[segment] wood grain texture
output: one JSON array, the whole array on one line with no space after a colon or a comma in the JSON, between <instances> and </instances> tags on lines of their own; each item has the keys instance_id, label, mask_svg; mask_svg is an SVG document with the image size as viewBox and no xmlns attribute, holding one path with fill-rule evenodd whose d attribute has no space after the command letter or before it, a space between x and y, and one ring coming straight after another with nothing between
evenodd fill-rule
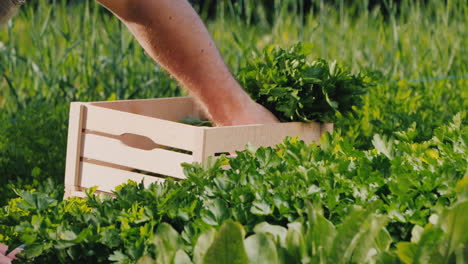
<instances>
[{"instance_id":1,"label":"wood grain texture","mask_svg":"<svg viewBox=\"0 0 468 264\"><path fill-rule=\"evenodd\" d=\"M173 121L179 121L191 115L197 115L200 113L199 106L194 101L193 97L177 97L175 98L161 98L155 99L133 100L107 101L103 102L97 102L91 103L91 105L103 107L110 109L136 114L144 116Z\"/></svg>"},{"instance_id":2,"label":"wood grain texture","mask_svg":"<svg viewBox=\"0 0 468 264\"><path fill-rule=\"evenodd\" d=\"M196 130L195 139L195 145L196 143L193 153L193 161L196 162L201 163L206 160L209 154L207 151L206 144L207 143L206 138L206 130L207 129L203 128L197 131Z\"/></svg>"},{"instance_id":3,"label":"wood grain texture","mask_svg":"<svg viewBox=\"0 0 468 264\"><path fill-rule=\"evenodd\" d=\"M82 168L81 170L82 174L80 187L89 188L94 186L98 186L98 190L106 192L112 192L116 186L126 183L130 180L139 183L143 181L145 186L148 186L152 183L159 183L164 182L164 179L133 172L90 163L82 162L81 164Z\"/></svg>"},{"instance_id":4,"label":"wood grain texture","mask_svg":"<svg viewBox=\"0 0 468 264\"><path fill-rule=\"evenodd\" d=\"M77 187L74 185L65 185L64 196L63 198L64 200L69 198L72 197L76 196L75 193L77 191Z\"/></svg>"},{"instance_id":5,"label":"wood grain texture","mask_svg":"<svg viewBox=\"0 0 468 264\"><path fill-rule=\"evenodd\" d=\"M64 200L72 197L76 197L85 198L86 196L86 194L82 191L71 191L70 193L64 196Z\"/></svg>"},{"instance_id":6,"label":"wood grain texture","mask_svg":"<svg viewBox=\"0 0 468 264\"><path fill-rule=\"evenodd\" d=\"M245 149L246 144L249 143L255 146L273 146L282 142L283 139L287 136L294 137L298 137L306 142L318 141L320 137L321 126L320 123L304 123L295 122L291 123L286 123L259 125L235 126L209 128L205 128L206 137L205 152L209 155L221 152L232 152Z\"/></svg>"},{"instance_id":7,"label":"wood grain texture","mask_svg":"<svg viewBox=\"0 0 468 264\"><path fill-rule=\"evenodd\" d=\"M65 185L65 189L64 200L74 197L84 198L86 197L86 193L85 192L86 188L79 187L75 186L69 186ZM115 195L110 192L101 191L99 190L95 190L97 191L93 194L104 194L108 195L112 197L115 197Z\"/></svg>"},{"instance_id":8,"label":"wood grain texture","mask_svg":"<svg viewBox=\"0 0 468 264\"><path fill-rule=\"evenodd\" d=\"M129 147L123 144L119 141L115 139L104 137L92 134L84 134L83 158L87 158L120 165L149 172L167 175L177 178L184 179L183 168L179 165L184 162L189 163L193 162L193 157L190 155L162 149L155 149L148 151Z\"/></svg>"},{"instance_id":9,"label":"wood grain texture","mask_svg":"<svg viewBox=\"0 0 468 264\"><path fill-rule=\"evenodd\" d=\"M78 184L79 166L80 159L82 148L81 134L83 125L84 111L84 103L75 102L71 103L69 117L68 133L67 144L66 165L65 174L65 184L69 186L75 186Z\"/></svg>"},{"instance_id":10,"label":"wood grain texture","mask_svg":"<svg viewBox=\"0 0 468 264\"><path fill-rule=\"evenodd\" d=\"M125 134L132 134L144 136L149 138L158 144L185 150L193 151L195 147L195 135L196 131L202 128L155 118L109 109L101 107L88 105L86 108L86 117L83 128L87 129L119 136Z\"/></svg>"},{"instance_id":11,"label":"wood grain texture","mask_svg":"<svg viewBox=\"0 0 468 264\"><path fill-rule=\"evenodd\" d=\"M334 123L321 123L321 131L320 133L321 135L327 132L331 133L329 134L333 133L334 127Z\"/></svg>"}]
</instances>

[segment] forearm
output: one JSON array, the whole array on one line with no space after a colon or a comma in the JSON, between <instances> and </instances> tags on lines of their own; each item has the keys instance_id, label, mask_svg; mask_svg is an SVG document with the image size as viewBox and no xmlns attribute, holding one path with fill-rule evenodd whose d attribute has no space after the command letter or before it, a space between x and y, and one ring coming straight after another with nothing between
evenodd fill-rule
<instances>
[{"instance_id":1,"label":"forearm","mask_svg":"<svg viewBox=\"0 0 468 264\"><path fill-rule=\"evenodd\" d=\"M228 108L243 107L239 103L246 101L246 94L233 78L221 57L211 37L198 16L186 0L98 0L117 15L127 26L147 52L154 59L176 77L179 82L196 96L210 109L215 109L211 114L218 115L236 109L216 109L221 107Z\"/></svg>"},{"instance_id":2,"label":"forearm","mask_svg":"<svg viewBox=\"0 0 468 264\"><path fill-rule=\"evenodd\" d=\"M20 5L24 4L24 0L0 0L0 26L4 23L8 21L13 15L19 7Z\"/></svg>"}]
</instances>

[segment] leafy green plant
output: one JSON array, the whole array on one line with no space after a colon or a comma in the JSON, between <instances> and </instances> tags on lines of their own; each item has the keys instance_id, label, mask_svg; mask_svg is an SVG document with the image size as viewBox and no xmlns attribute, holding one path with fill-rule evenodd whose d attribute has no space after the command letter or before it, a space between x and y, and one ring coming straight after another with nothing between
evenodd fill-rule
<instances>
[{"instance_id":1,"label":"leafy green plant","mask_svg":"<svg viewBox=\"0 0 468 264\"><path fill-rule=\"evenodd\" d=\"M63 173L65 166L66 139L68 106L64 104L53 107L46 103L38 100L30 102L29 106L11 113L0 110L0 176L1 180L0 193L0 206L5 205L9 199L16 197L14 189L37 189L42 190L51 188L56 189L58 184L63 182ZM62 190L57 189L56 192L62 193Z\"/></svg>"},{"instance_id":2,"label":"leafy green plant","mask_svg":"<svg viewBox=\"0 0 468 264\"><path fill-rule=\"evenodd\" d=\"M199 237L195 246L192 259L194 264L215 264L219 263L232 264L244 264L269 263L273 264L302 263L374 263L385 253L394 257L389 251L391 242L391 238L385 228L385 217L373 214L370 209L355 208L350 216L346 218L343 224L336 226L323 217L320 209L312 207L309 202L307 218L288 224L288 227L273 225L263 222L256 225L253 233L246 236L246 231L240 223L229 220L224 221L219 230L212 228L208 229ZM139 261L146 263L192 263L189 257L177 243L181 238L174 229L167 225L167 231L160 235L161 239L168 241L169 250L160 250L161 254L172 256L163 261L146 257ZM169 241L167 237L172 237Z\"/></svg>"},{"instance_id":3,"label":"leafy green plant","mask_svg":"<svg viewBox=\"0 0 468 264\"><path fill-rule=\"evenodd\" d=\"M199 126L212 127L214 126L212 121L202 119L201 117L197 116L189 116L179 121L181 123L187 124L195 126Z\"/></svg>"},{"instance_id":4,"label":"leafy green plant","mask_svg":"<svg viewBox=\"0 0 468 264\"><path fill-rule=\"evenodd\" d=\"M424 228L417 225L413 227L411 242L399 242L397 245L397 254L403 262L408 264L413 263L435 262L440 263L458 263L460 264L468 262L468 233L466 230L466 224L468 221L468 173L457 185L458 200L452 207L443 209L439 214L435 214L431 216L430 221Z\"/></svg>"},{"instance_id":5,"label":"leafy green plant","mask_svg":"<svg viewBox=\"0 0 468 264\"><path fill-rule=\"evenodd\" d=\"M398 139L375 136L375 148L370 150L357 150L342 140L339 130L332 136L328 134L322 139L320 147L291 138L274 148L257 148L249 147L232 158L221 157L204 164L185 164L185 171L188 178L183 181L170 181L145 188L143 184L129 183L115 190L115 198L89 193L87 198L62 201L56 197L38 193L23 192L20 199L11 202L0 211L0 230L5 230L8 244L12 246L26 243L25 259L41 263L71 262L133 263L144 257L158 259L187 258L179 249L195 259L198 239L210 228L219 228L227 220L239 222L248 236L258 232L258 224L264 222L271 225L295 230L295 223L309 216L312 222L307 225L327 230L331 234L325 237L312 233L313 244L322 243L328 249L311 248L304 251L303 246L286 248L294 254L287 259L300 259L304 256L322 258L332 262L345 257L349 262L378 258L374 251L359 251L359 248L387 248L386 244L365 244L374 240L365 236L385 236L377 231L384 226L394 242L409 241L414 225L425 226L430 216L457 202L456 183L466 174L466 127L462 126L463 114L455 116L452 123L436 130L433 139L418 144L411 141L411 130L397 132ZM176 230L180 237L164 239L157 235L167 229L164 222ZM310 210L306 201L321 205L321 209ZM301 241L299 234L307 234L296 230L290 239ZM353 214L356 207L367 208ZM230 165L230 169L222 169L226 165ZM166 246L171 240L174 246ZM266 243L262 237L256 237Z\"/></svg>"},{"instance_id":6,"label":"leafy green plant","mask_svg":"<svg viewBox=\"0 0 468 264\"><path fill-rule=\"evenodd\" d=\"M309 44L298 43L287 50L270 46L263 51L263 56L248 62L246 66L239 71L238 78L245 89L255 101L263 105L277 116L281 121L298 121L309 122L313 121L326 122L335 122L337 113L344 115L352 110L353 106L361 105L362 96L370 85L369 80L361 74L354 75L344 68L338 65L336 61L330 63L322 59L310 63L307 58L313 47Z\"/></svg>"},{"instance_id":7,"label":"leafy green plant","mask_svg":"<svg viewBox=\"0 0 468 264\"><path fill-rule=\"evenodd\" d=\"M263 222L255 226L253 233L247 236L244 227L240 224L231 220L224 221L219 230L212 228L205 231L198 239L191 259L180 244L181 236L169 225L163 224L164 232L158 232L159 239L167 242L164 247L159 250L161 256L168 256L163 262L161 258L155 259L148 257L141 258L137 263L180 263L211 264L222 263L229 264L270 263L275 264L298 263L425 263L433 262L442 263L465 263L467 258L468 237L464 231L464 224L467 220L468 214L466 198L461 198L453 207L446 209L440 214L434 214L430 223L424 228L417 226L413 229L413 237L411 242L398 242L396 250L391 249L392 239L385 228L387 217L372 213L372 207L364 208L354 208L350 215L340 225L335 226L324 217L320 209L307 203L308 211L307 218L288 224L288 228ZM459 183L459 196L462 197L468 188L468 176Z\"/></svg>"}]
</instances>

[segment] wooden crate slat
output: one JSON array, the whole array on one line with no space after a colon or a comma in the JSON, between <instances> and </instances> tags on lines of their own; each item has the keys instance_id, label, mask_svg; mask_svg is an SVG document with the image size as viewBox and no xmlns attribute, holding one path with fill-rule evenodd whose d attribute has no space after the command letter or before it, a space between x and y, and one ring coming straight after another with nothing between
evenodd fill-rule
<instances>
[{"instance_id":1,"label":"wooden crate slat","mask_svg":"<svg viewBox=\"0 0 468 264\"><path fill-rule=\"evenodd\" d=\"M66 185L65 187L64 200L69 198L74 197L85 198L86 196L85 192L85 188L84 188L80 186L70 186ZM113 194L111 192L107 192L100 190L95 190L97 191L93 194L99 194L103 193L111 195Z\"/></svg>"},{"instance_id":2,"label":"wooden crate slat","mask_svg":"<svg viewBox=\"0 0 468 264\"><path fill-rule=\"evenodd\" d=\"M72 191L72 189L68 190L65 191L64 197L63 199L65 200L71 197L75 197L84 198L86 197L86 194L82 191L74 190L75 188L74 186ZM69 188L71 188L70 186Z\"/></svg>"},{"instance_id":3,"label":"wooden crate slat","mask_svg":"<svg viewBox=\"0 0 468 264\"><path fill-rule=\"evenodd\" d=\"M92 134L84 134L83 158L87 158L120 165L141 170L170 176L183 179L185 178L182 167L179 165L184 162L191 163L194 158L190 155L162 149L155 149L148 151L134 148L124 145L118 140Z\"/></svg>"},{"instance_id":4,"label":"wooden crate slat","mask_svg":"<svg viewBox=\"0 0 468 264\"><path fill-rule=\"evenodd\" d=\"M75 176L79 174L79 165L82 148L82 140L81 133L83 124L84 112L84 107L82 103L75 102L71 104L70 108L67 144L66 164L65 175L65 184L69 186L73 186L77 185L78 178Z\"/></svg>"},{"instance_id":5,"label":"wooden crate slat","mask_svg":"<svg viewBox=\"0 0 468 264\"><path fill-rule=\"evenodd\" d=\"M154 99L132 100L110 101L99 102L91 103L91 105L103 107L110 109L127 112L144 116L167 120L174 121L179 121L190 115L199 114L198 106L195 103L193 97L179 97L175 98L162 98Z\"/></svg>"},{"instance_id":6,"label":"wooden crate slat","mask_svg":"<svg viewBox=\"0 0 468 264\"><path fill-rule=\"evenodd\" d=\"M118 169L94 164L85 162L81 162L82 172L81 182L80 186L85 188L89 188L94 186L98 186L98 190L106 192L111 192L117 186L128 182L126 181L130 180L140 183L143 179L145 186L147 186L156 182L163 182L164 179L156 177L145 175L138 173Z\"/></svg>"},{"instance_id":7,"label":"wooden crate slat","mask_svg":"<svg viewBox=\"0 0 468 264\"><path fill-rule=\"evenodd\" d=\"M135 114L119 111L96 106L86 105L86 117L82 128L116 135L128 133L145 136L154 141L155 143L180 149L193 151L195 148L195 140L194 135L196 130L204 128L193 127L189 125L157 119Z\"/></svg>"},{"instance_id":8,"label":"wooden crate slat","mask_svg":"<svg viewBox=\"0 0 468 264\"><path fill-rule=\"evenodd\" d=\"M334 123L322 123L321 126L321 131L320 133L321 135L327 132L332 133L333 133L334 127Z\"/></svg>"},{"instance_id":9,"label":"wooden crate slat","mask_svg":"<svg viewBox=\"0 0 468 264\"><path fill-rule=\"evenodd\" d=\"M208 156L221 152L231 152L245 149L246 144L250 143L256 146L273 146L282 142L283 139L287 136L297 136L306 142L318 141L320 137L321 127L320 123L303 123L296 122L292 123L287 123L260 125L237 126L227 127L207 128L205 131L205 150Z\"/></svg>"}]
</instances>

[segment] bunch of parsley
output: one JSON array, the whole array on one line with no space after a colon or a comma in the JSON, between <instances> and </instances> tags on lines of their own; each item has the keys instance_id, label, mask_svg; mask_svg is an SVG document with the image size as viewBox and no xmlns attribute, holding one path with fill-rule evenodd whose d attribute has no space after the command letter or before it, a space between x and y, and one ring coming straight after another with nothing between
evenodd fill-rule
<instances>
[{"instance_id":1,"label":"bunch of parsley","mask_svg":"<svg viewBox=\"0 0 468 264\"><path fill-rule=\"evenodd\" d=\"M267 47L261 55L246 64L238 73L238 80L244 88L256 102L264 106L284 122L294 121L307 122L317 121L322 122L336 122L337 113L343 115L351 111L353 106L361 105L362 95L366 93L370 83L368 78L360 73L354 74L339 65L335 61L330 63L322 59L309 62L307 56L311 50L311 45L299 43L286 50L272 46Z\"/></svg>"}]
</instances>

